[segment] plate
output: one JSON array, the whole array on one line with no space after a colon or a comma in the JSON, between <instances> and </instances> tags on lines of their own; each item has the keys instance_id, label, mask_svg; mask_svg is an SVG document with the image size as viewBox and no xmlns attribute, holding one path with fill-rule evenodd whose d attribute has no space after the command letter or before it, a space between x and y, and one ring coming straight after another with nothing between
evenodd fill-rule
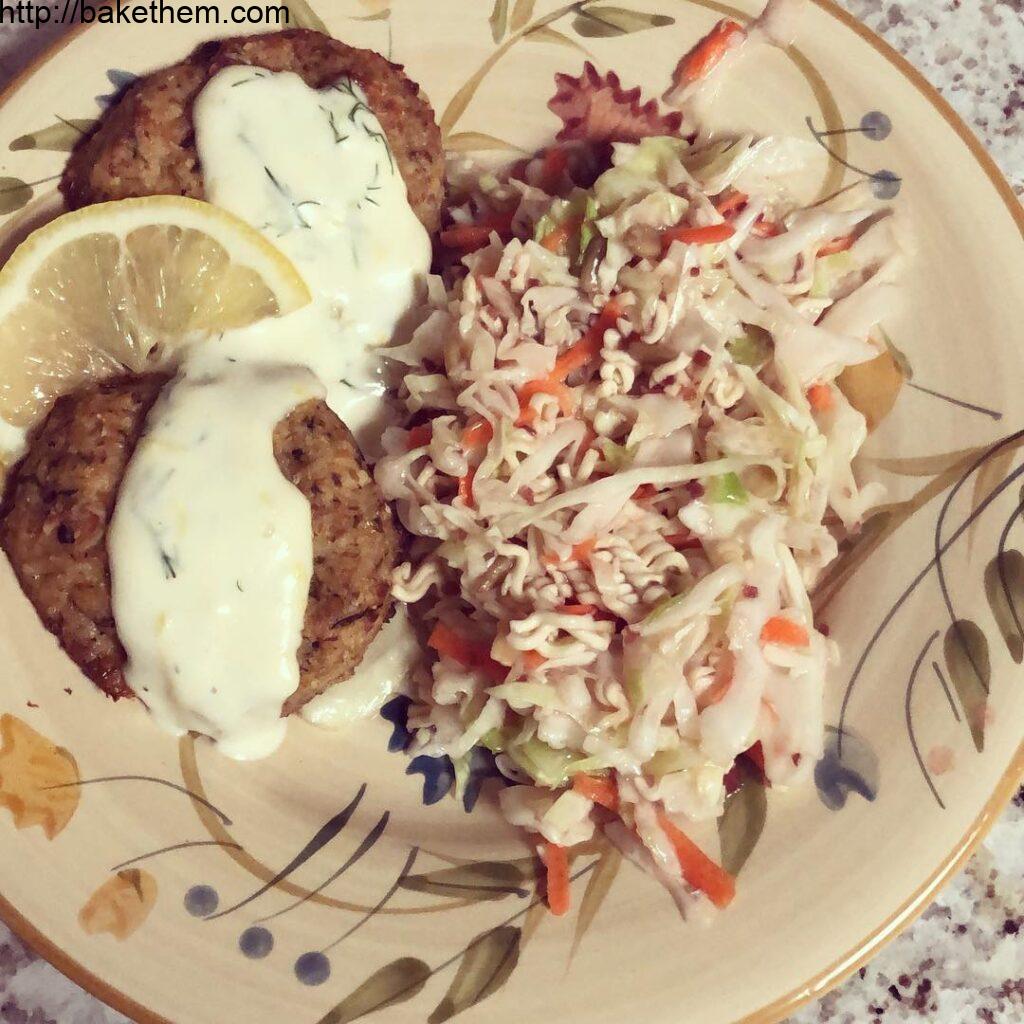
<instances>
[{"instance_id":1,"label":"plate","mask_svg":"<svg viewBox=\"0 0 1024 1024\"><path fill-rule=\"evenodd\" d=\"M819 596L845 657L828 690L828 748L808 791L776 794L748 787L732 800L720 826L726 862L739 871L737 900L708 926L680 921L666 892L598 845L576 852L571 916L555 920L538 903L530 852L493 810L491 770L481 761L463 800L454 799L448 765L403 754L403 704L339 735L294 722L283 750L264 763L240 764L221 759L200 739L175 740L156 731L140 706L110 703L79 675L38 622L5 562L0 573L0 915L72 979L138 1021L342 1024L368 1014L393 1022L557 1019L602 1024L633 1018L706 1024L773 1022L848 974L924 907L996 816L1022 778L1024 535L1020 525L1024 404L1019 385L1024 289L1024 214L980 145L915 70L830 2L807 3L794 48L744 54L715 102L715 123L797 135L820 149L822 192L865 178L904 215L916 246L902 308L884 326L913 369L892 412L872 438L866 468L890 487L890 505L864 528ZM586 59L657 96L681 52L725 13L746 20L756 5L674 0L556 3L546 0L393 0L313 0L317 11L293 3L294 15L403 62L434 103L450 149L508 158L547 143L559 124L547 108L556 72L578 77ZM129 77L177 60L203 38L231 33L231 4L224 2L220 25L96 26L70 35L7 91L0 108L2 251L53 209L55 179L76 136Z\"/></svg>"}]
</instances>

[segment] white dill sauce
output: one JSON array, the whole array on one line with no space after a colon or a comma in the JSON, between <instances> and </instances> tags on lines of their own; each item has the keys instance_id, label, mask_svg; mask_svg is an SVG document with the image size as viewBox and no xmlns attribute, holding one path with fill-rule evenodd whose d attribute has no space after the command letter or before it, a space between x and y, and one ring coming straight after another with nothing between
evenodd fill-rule
<instances>
[{"instance_id":1,"label":"white dill sauce","mask_svg":"<svg viewBox=\"0 0 1024 1024\"><path fill-rule=\"evenodd\" d=\"M364 450L379 434L374 420L385 410L377 347L389 342L399 320L415 301L417 286L430 267L430 241L408 203L405 186L380 126L357 85L344 78L326 90L312 91L296 73L272 73L248 66L233 66L220 71L198 96L194 106L194 122L207 199L258 228L295 263L315 295L314 303L292 315L228 334L218 344L225 354L249 361L298 361L312 368L327 388L327 402L354 432Z\"/></svg>"},{"instance_id":2,"label":"white dill sauce","mask_svg":"<svg viewBox=\"0 0 1024 1024\"><path fill-rule=\"evenodd\" d=\"M267 756L283 741L282 703L298 686L297 650L313 568L309 502L281 475L271 448L274 427L296 404L322 396L367 449L388 416L376 348L390 340L398 322L413 303L430 261L430 240L408 204L405 187L381 128L358 87L346 79L316 92L295 75L236 65L219 72L196 99L193 115L207 198L257 227L292 259L313 291L313 302L295 313L221 335L194 347L155 406L125 475L108 537L115 621L128 657L126 679L164 729L179 734L192 729L210 735L226 755L242 759ZM403 658L385 657L375 643L356 676L318 703L309 718L333 725L378 705L406 671ZM388 646L400 647L400 625L389 628Z\"/></svg>"},{"instance_id":3,"label":"white dill sauce","mask_svg":"<svg viewBox=\"0 0 1024 1024\"><path fill-rule=\"evenodd\" d=\"M420 651L420 647L404 607L398 607L391 621L385 624L376 640L369 647L359 668L353 677L315 697L302 708L301 714L303 718L315 725L327 728L337 728L349 722L364 719L377 711L403 680L407 678Z\"/></svg>"}]
</instances>

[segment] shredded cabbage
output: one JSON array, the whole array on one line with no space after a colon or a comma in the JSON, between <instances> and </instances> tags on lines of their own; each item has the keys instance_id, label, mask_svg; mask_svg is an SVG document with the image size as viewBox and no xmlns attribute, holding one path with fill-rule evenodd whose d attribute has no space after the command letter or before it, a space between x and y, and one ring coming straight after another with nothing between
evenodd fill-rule
<instances>
[{"instance_id":1,"label":"shredded cabbage","mask_svg":"<svg viewBox=\"0 0 1024 1024\"><path fill-rule=\"evenodd\" d=\"M482 649L469 666L442 655L418 685L411 717L419 750L451 756L461 781L473 745L487 746L512 784L499 798L507 820L562 845L583 841L607 815L571 785L575 775L597 773L618 788L620 822L608 834L669 886L681 904L693 903L659 819L664 813L697 834L722 811L728 773L740 755L760 743L768 779L779 787L806 779L821 749L823 687L836 647L815 629L808 589L882 496L877 486L859 486L853 466L867 427L833 382L842 371L877 354L870 333L892 306L902 255L891 220L869 205L801 207L790 186L811 158L803 142L750 136L692 144L675 137L615 145L611 165L586 189L551 197L535 186L500 177L454 195L460 220L518 198L514 238L470 253L432 289L409 343L388 352L402 373L399 394L414 424L431 424L430 441L410 450L407 430L389 429L374 476L414 539L407 561L395 573L393 593ZM767 623L780 616L803 627L807 641L791 647L761 640ZM539 245L561 224L578 232L560 254ZM731 217L728 243L701 244L701 232L720 224ZM810 401L823 386L830 401Z\"/></svg>"}]
</instances>

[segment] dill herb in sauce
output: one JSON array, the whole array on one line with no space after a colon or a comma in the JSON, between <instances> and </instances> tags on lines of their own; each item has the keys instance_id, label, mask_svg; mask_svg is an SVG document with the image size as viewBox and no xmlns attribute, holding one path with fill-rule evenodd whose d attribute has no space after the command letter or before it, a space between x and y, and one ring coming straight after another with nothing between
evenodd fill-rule
<instances>
[{"instance_id":1,"label":"dill herb in sauce","mask_svg":"<svg viewBox=\"0 0 1024 1024\"><path fill-rule=\"evenodd\" d=\"M291 190L278 179L268 166L264 165L264 170L268 178L281 197L289 206L295 221L295 225L308 230L311 226L300 211L303 206L312 205L322 205L319 201L310 199L298 201L293 197Z\"/></svg>"},{"instance_id":2,"label":"dill herb in sauce","mask_svg":"<svg viewBox=\"0 0 1024 1024\"><path fill-rule=\"evenodd\" d=\"M328 123L334 137L335 144L339 144L348 140L349 135L341 132L337 126L335 112L322 106L321 109L327 116Z\"/></svg>"},{"instance_id":3,"label":"dill herb in sauce","mask_svg":"<svg viewBox=\"0 0 1024 1024\"><path fill-rule=\"evenodd\" d=\"M249 77L238 81L231 84L230 88L236 88L243 85L268 77L267 74L256 71Z\"/></svg>"}]
</instances>

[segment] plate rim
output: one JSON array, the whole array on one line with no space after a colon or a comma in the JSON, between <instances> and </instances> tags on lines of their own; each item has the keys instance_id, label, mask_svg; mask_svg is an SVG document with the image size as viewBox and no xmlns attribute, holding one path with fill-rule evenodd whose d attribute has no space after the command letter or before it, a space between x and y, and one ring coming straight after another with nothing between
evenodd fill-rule
<instances>
[{"instance_id":1,"label":"plate rim","mask_svg":"<svg viewBox=\"0 0 1024 1024\"><path fill-rule=\"evenodd\" d=\"M942 887L963 867L1024 783L1024 743L1023 739L991 794L965 834L930 875L904 902L860 942L804 983L732 1024L776 1024L810 1001L819 998L849 978L920 917ZM814 5L865 42L899 72L934 109L961 140L989 180L1024 240L1024 206L979 138L922 72L886 41L833 0L809 0ZM0 890L0 919L23 943L85 991L138 1024L175 1024L103 979L58 946L12 904ZM12 101L27 81L92 26L95 22L74 26L34 57L0 92L0 110ZM99 6L109 7L115 0L100 0Z\"/></svg>"}]
</instances>

